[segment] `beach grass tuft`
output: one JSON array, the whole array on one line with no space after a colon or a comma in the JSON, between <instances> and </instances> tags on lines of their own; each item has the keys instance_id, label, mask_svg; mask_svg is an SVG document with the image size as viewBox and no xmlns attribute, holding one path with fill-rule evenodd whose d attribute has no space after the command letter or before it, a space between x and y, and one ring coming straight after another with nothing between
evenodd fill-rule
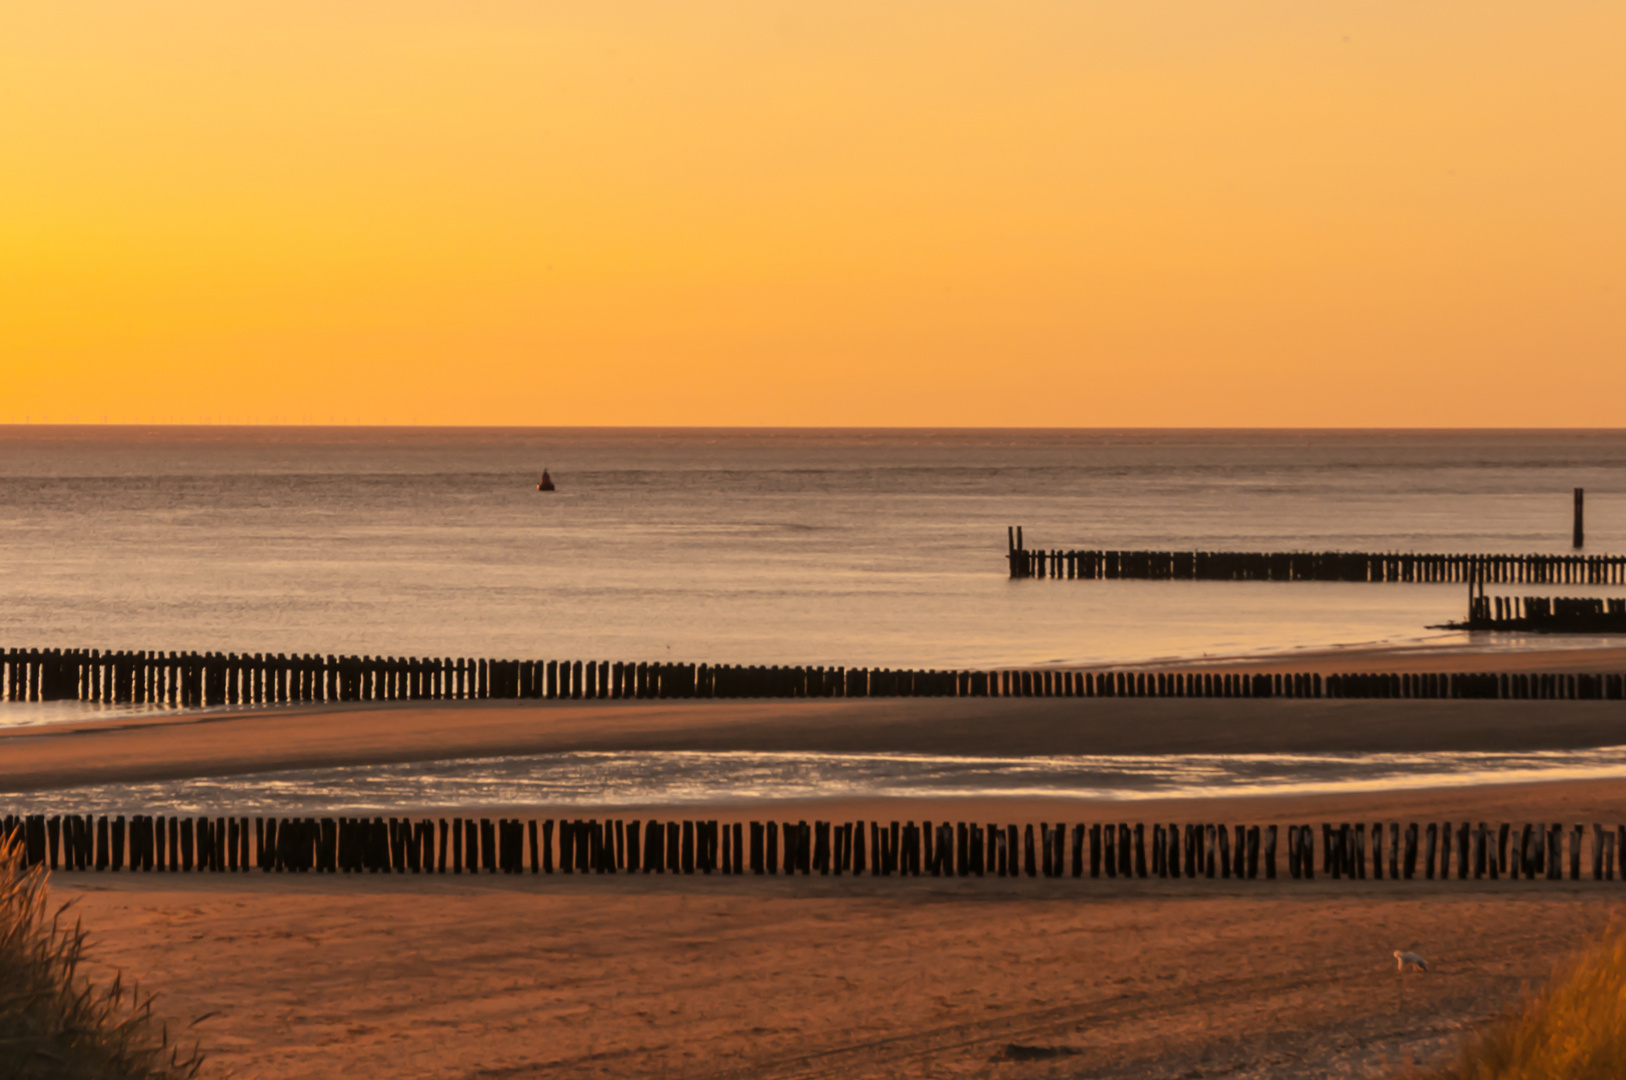
<instances>
[{"instance_id":1,"label":"beach grass tuft","mask_svg":"<svg viewBox=\"0 0 1626 1080\"><path fill-rule=\"evenodd\" d=\"M1432 1080L1616 1080L1626 1076L1626 934L1617 930L1562 966L1540 992L1527 996L1520 1006L1465 1041L1454 1064L1427 1075Z\"/></svg>"},{"instance_id":2,"label":"beach grass tuft","mask_svg":"<svg viewBox=\"0 0 1626 1080\"><path fill-rule=\"evenodd\" d=\"M81 970L87 959L86 933L76 918L70 930L65 921L69 904L47 916L47 873L43 867L25 868L21 843L14 839L0 839L0 1075L21 1080L170 1080L194 1077L204 1061L196 1046L188 1053L171 1043L168 1030L151 1015L152 995L143 995L116 971L109 985L93 985Z\"/></svg>"}]
</instances>

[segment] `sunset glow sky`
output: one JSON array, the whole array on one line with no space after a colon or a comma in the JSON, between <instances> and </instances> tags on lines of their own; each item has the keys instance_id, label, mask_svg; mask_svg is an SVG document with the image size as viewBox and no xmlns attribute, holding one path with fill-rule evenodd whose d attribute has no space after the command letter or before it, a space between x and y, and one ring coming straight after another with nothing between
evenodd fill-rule
<instances>
[{"instance_id":1,"label":"sunset glow sky","mask_svg":"<svg viewBox=\"0 0 1626 1080\"><path fill-rule=\"evenodd\" d=\"M890 0L316 2L228 3L8 3L0 22L0 422L598 424L1620 426L1626 377L1626 5L1599 2L1283 3Z\"/></svg>"}]
</instances>

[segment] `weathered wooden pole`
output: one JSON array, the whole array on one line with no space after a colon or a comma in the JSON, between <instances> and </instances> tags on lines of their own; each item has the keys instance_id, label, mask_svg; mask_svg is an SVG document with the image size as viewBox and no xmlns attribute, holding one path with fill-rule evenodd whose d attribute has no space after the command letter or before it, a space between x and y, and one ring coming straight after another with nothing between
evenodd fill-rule
<instances>
[{"instance_id":1,"label":"weathered wooden pole","mask_svg":"<svg viewBox=\"0 0 1626 1080\"><path fill-rule=\"evenodd\" d=\"M1583 520L1584 502L1584 488L1576 487L1574 491L1573 527L1572 546L1577 549L1582 548L1584 544L1584 524Z\"/></svg>"}]
</instances>

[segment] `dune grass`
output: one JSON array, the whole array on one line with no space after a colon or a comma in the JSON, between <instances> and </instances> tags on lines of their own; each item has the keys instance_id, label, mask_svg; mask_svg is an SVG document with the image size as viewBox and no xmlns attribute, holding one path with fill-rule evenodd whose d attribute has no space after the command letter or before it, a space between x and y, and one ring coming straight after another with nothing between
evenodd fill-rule
<instances>
[{"instance_id":1,"label":"dune grass","mask_svg":"<svg viewBox=\"0 0 1626 1080\"><path fill-rule=\"evenodd\" d=\"M1561 967L1542 990L1526 998L1520 1007L1465 1041L1456 1062L1430 1075L1435 1080L1616 1080L1626 1076L1626 934L1617 930Z\"/></svg>"},{"instance_id":2,"label":"dune grass","mask_svg":"<svg viewBox=\"0 0 1626 1080\"><path fill-rule=\"evenodd\" d=\"M64 923L67 905L47 916L46 873L42 867L24 868L20 843L0 838L0 1077L30 1080L172 1080L195 1077L203 1061L196 1048L184 1056L151 1015L151 995L143 997L118 974L105 986L93 986L80 969L86 958L86 934L76 919L70 930Z\"/></svg>"}]
</instances>

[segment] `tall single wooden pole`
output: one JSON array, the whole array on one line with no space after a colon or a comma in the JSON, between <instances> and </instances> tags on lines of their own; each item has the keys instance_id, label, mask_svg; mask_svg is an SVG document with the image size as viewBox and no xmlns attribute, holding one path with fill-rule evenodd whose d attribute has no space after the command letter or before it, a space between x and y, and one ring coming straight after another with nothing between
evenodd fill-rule
<instances>
[{"instance_id":1,"label":"tall single wooden pole","mask_svg":"<svg viewBox=\"0 0 1626 1080\"><path fill-rule=\"evenodd\" d=\"M1574 493L1573 547L1577 549L1582 548L1584 543L1583 515L1584 499L1584 488L1576 487Z\"/></svg>"}]
</instances>

